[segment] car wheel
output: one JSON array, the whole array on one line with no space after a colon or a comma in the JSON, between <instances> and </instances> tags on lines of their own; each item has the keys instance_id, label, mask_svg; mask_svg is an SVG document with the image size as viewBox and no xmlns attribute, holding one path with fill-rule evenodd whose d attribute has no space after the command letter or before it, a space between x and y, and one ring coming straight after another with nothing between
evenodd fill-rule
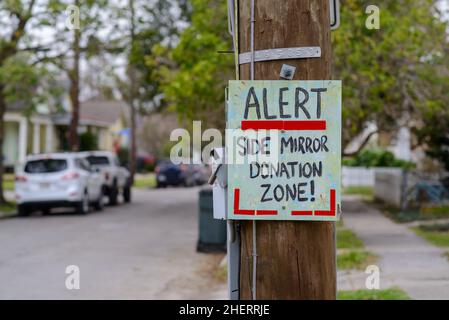
<instances>
[{"instance_id":1,"label":"car wheel","mask_svg":"<svg viewBox=\"0 0 449 320\"><path fill-rule=\"evenodd\" d=\"M82 214L87 214L89 210L89 201L87 192L85 192L83 197L81 201L77 203L76 209L77 213Z\"/></svg>"},{"instance_id":2,"label":"car wheel","mask_svg":"<svg viewBox=\"0 0 449 320\"><path fill-rule=\"evenodd\" d=\"M109 195L109 204L115 206L113 205L117 205L118 201L118 188L116 182L114 182L114 183L110 190Z\"/></svg>"},{"instance_id":3,"label":"car wheel","mask_svg":"<svg viewBox=\"0 0 449 320\"><path fill-rule=\"evenodd\" d=\"M51 209L49 208L43 208L41 211L43 215L49 215L51 211Z\"/></svg>"},{"instance_id":4,"label":"car wheel","mask_svg":"<svg viewBox=\"0 0 449 320\"><path fill-rule=\"evenodd\" d=\"M100 211L102 211L104 207L104 197L103 190L100 190L100 193L98 198L94 203L93 205L95 210Z\"/></svg>"},{"instance_id":5,"label":"car wheel","mask_svg":"<svg viewBox=\"0 0 449 320\"><path fill-rule=\"evenodd\" d=\"M31 212L28 208L23 205L18 205L17 208L17 212L18 216L22 217L29 216Z\"/></svg>"},{"instance_id":6,"label":"car wheel","mask_svg":"<svg viewBox=\"0 0 449 320\"><path fill-rule=\"evenodd\" d=\"M131 185L130 183L126 183L128 184L124 187L123 191L123 195L124 201L126 203L130 203L131 201Z\"/></svg>"}]
</instances>

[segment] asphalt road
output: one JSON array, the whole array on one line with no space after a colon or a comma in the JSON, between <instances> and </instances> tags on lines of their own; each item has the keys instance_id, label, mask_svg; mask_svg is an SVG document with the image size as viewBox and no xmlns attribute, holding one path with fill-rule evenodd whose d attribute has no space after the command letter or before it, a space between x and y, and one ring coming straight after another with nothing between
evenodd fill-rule
<instances>
[{"instance_id":1,"label":"asphalt road","mask_svg":"<svg viewBox=\"0 0 449 320\"><path fill-rule=\"evenodd\" d=\"M183 189L175 188L160 190L134 190L133 203L120 205L116 207L107 207L101 212L93 212L85 216L76 215L68 211L48 216L37 215L24 218L0 219L0 299L207 299L226 298L224 286L212 274L223 255L198 254L195 250L198 232L197 211L198 188ZM69 264L79 266L80 276L80 289L66 289L66 268Z\"/></svg>"}]
</instances>

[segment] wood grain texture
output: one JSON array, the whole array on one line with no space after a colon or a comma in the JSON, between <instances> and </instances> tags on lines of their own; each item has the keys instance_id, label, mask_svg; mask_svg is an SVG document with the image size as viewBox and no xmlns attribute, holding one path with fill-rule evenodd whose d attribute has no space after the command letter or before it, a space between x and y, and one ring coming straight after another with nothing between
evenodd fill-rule
<instances>
[{"instance_id":1,"label":"wood grain texture","mask_svg":"<svg viewBox=\"0 0 449 320\"><path fill-rule=\"evenodd\" d=\"M257 270L257 299L336 299L335 231L335 224L331 222L297 222L257 221L257 249L258 253ZM320 80L331 79L331 54L328 0L255 0L255 50L278 48L308 46L321 46L322 58L255 62L255 80L277 80L283 63L296 66L295 80ZM240 299L251 299L252 273L252 221L241 221L241 248ZM239 53L250 51L250 0L239 0L238 8L239 38ZM250 79L250 64L240 66L239 75L241 80Z\"/></svg>"}]
</instances>

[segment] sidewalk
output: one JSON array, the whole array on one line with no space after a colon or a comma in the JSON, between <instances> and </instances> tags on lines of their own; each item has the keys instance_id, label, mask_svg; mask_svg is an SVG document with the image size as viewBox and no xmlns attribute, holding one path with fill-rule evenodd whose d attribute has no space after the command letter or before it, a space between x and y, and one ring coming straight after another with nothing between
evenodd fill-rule
<instances>
[{"instance_id":1,"label":"sidewalk","mask_svg":"<svg viewBox=\"0 0 449 320\"><path fill-rule=\"evenodd\" d=\"M345 226L353 230L365 244L366 249L379 257L377 263L381 270L380 281L381 289L397 286L406 291L412 299L449 299L449 261L443 256L444 250L430 244L410 230L407 225L396 224L384 216L376 209L371 207L356 197L343 197L343 219ZM363 270L358 271L354 270L349 272L338 271L338 290L347 290L364 289L367 275Z\"/></svg>"}]
</instances>

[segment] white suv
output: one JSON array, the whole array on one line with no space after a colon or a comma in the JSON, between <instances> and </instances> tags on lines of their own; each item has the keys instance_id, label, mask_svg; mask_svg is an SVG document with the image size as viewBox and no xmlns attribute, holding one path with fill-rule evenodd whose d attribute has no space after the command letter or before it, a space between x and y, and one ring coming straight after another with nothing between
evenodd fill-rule
<instances>
[{"instance_id":1,"label":"white suv","mask_svg":"<svg viewBox=\"0 0 449 320\"><path fill-rule=\"evenodd\" d=\"M88 161L78 153L52 153L28 156L24 167L16 172L15 183L15 194L17 205L19 215L24 216L28 215L34 210L41 210L47 214L52 207L75 207L78 213L85 214L89 211L89 205L93 204L94 208L98 210L103 210L103 199L102 186L103 182L102 175L94 170L90 165Z\"/></svg>"}]
</instances>

